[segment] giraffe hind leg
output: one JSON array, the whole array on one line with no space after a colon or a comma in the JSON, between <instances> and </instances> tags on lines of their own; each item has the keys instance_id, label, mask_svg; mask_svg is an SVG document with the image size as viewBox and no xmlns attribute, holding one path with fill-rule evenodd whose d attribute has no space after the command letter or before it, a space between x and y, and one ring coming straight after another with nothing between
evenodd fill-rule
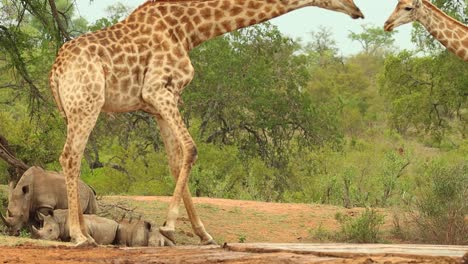
<instances>
[{"instance_id":1,"label":"giraffe hind leg","mask_svg":"<svg viewBox=\"0 0 468 264\"><path fill-rule=\"evenodd\" d=\"M157 121L161 132L161 136L163 140L166 150L168 157L168 159L172 174L176 181L177 181L180 172L181 150L180 146L177 140L174 136L171 130L166 121L162 120L160 117L156 116ZM204 245L211 244L217 244L206 230L194 207L192 199L188 186L186 186L183 195L183 201L193 229L195 233L200 239L200 244Z\"/></svg>"},{"instance_id":2,"label":"giraffe hind leg","mask_svg":"<svg viewBox=\"0 0 468 264\"><path fill-rule=\"evenodd\" d=\"M167 126L174 138L180 147L180 152L179 171L174 192L169 207L166 224L159 229L160 233L174 242L175 226L177 218L179 214L179 206L188 181L191 169L197 157L197 152L195 144L187 129L184 124L183 120L177 107L176 97L161 84L143 90L143 99L148 105L152 107L155 113Z\"/></svg>"}]
</instances>

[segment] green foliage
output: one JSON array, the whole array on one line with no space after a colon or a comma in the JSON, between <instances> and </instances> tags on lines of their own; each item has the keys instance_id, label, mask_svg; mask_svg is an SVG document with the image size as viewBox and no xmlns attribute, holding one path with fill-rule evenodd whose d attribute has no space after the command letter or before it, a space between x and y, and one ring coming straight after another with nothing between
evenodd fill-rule
<instances>
[{"instance_id":1,"label":"green foliage","mask_svg":"<svg viewBox=\"0 0 468 264\"><path fill-rule=\"evenodd\" d=\"M449 54L443 54L436 57L416 57L408 52L403 52L397 55L389 57L385 63L385 69L380 81L380 88L382 93L386 98L390 114L389 119L391 126L403 134L430 135L435 144L441 144L449 131L460 138L466 136L466 117L464 113L467 109L466 90L468 86L468 65L462 61Z\"/></svg>"},{"instance_id":2,"label":"green foliage","mask_svg":"<svg viewBox=\"0 0 468 264\"><path fill-rule=\"evenodd\" d=\"M335 116L328 107L313 103L307 93L301 91L309 79L306 56L294 54L299 50L298 44L285 37L275 27L265 24L246 29L205 43L191 53L196 75L193 81L183 96L185 104L184 111L186 118L201 120L199 137L202 142L237 146L241 160L254 159L259 156L268 168L276 169L265 180L274 177L271 187L277 194L267 195L276 199L282 195L290 182L287 177L291 173L287 170L291 147L299 141L302 147L309 149L327 142L337 142L340 136L335 125Z\"/></svg>"},{"instance_id":3,"label":"green foliage","mask_svg":"<svg viewBox=\"0 0 468 264\"><path fill-rule=\"evenodd\" d=\"M19 237L26 238L30 238L31 236L30 231L24 228L22 229L21 230L19 236Z\"/></svg>"},{"instance_id":4,"label":"green foliage","mask_svg":"<svg viewBox=\"0 0 468 264\"><path fill-rule=\"evenodd\" d=\"M425 164L424 173L418 180L417 188L413 192L414 198L409 201L410 211L416 212L412 216L413 221L417 226L419 231L419 235L423 241L432 243L455 244L468 244L468 225L466 221L466 215L468 215L468 165L465 159L460 159L452 156L442 159L436 159Z\"/></svg>"},{"instance_id":5,"label":"green foliage","mask_svg":"<svg viewBox=\"0 0 468 264\"><path fill-rule=\"evenodd\" d=\"M238 240L239 243L245 243L247 238L245 234L240 234Z\"/></svg>"},{"instance_id":6,"label":"green foliage","mask_svg":"<svg viewBox=\"0 0 468 264\"><path fill-rule=\"evenodd\" d=\"M96 20L94 24L88 27L89 31L94 31L108 27L118 22L127 16L128 16L130 8L120 2L118 2L114 5L106 7L106 12L108 16L109 17L104 17L97 20Z\"/></svg>"},{"instance_id":7,"label":"green foliage","mask_svg":"<svg viewBox=\"0 0 468 264\"><path fill-rule=\"evenodd\" d=\"M349 38L354 41L358 41L361 45L365 54L376 56L381 56L387 54L391 52L395 49L394 45L395 39L394 41L393 35L398 31L386 32L381 27L377 27L368 25L362 25L363 32L359 33L352 32L349 34Z\"/></svg>"},{"instance_id":8,"label":"green foliage","mask_svg":"<svg viewBox=\"0 0 468 264\"><path fill-rule=\"evenodd\" d=\"M347 215L339 213L335 216L336 220L340 223L341 227L341 231L339 235L342 241L358 243L375 243L380 242L381 238L380 230L384 222L384 215L379 214L377 210L373 209L366 208L366 210L359 216L354 219Z\"/></svg>"},{"instance_id":9,"label":"green foliage","mask_svg":"<svg viewBox=\"0 0 468 264\"><path fill-rule=\"evenodd\" d=\"M314 241L325 242L329 242L336 241L336 236L338 235L324 228L322 224L318 224L320 225L316 228L308 231L311 237Z\"/></svg>"},{"instance_id":10,"label":"green foliage","mask_svg":"<svg viewBox=\"0 0 468 264\"><path fill-rule=\"evenodd\" d=\"M387 137L366 135L368 142L361 140L351 140L339 151L324 147L306 156L302 153L297 153L290 165L294 168L294 178L298 179L297 189L290 189L283 198L287 201L314 202L339 205L350 208L357 206L361 207L370 206L386 206L397 203L406 179L401 177L405 175L411 153L410 149L403 150L399 145L399 141Z\"/></svg>"},{"instance_id":11,"label":"green foliage","mask_svg":"<svg viewBox=\"0 0 468 264\"><path fill-rule=\"evenodd\" d=\"M427 168L426 161L453 153L453 159L444 161L442 168L458 168L455 161L466 154L468 64L445 52L438 52L415 56L408 52L395 53L393 35L372 26L364 26L361 32L351 32L349 41L360 41L363 51L344 58L329 29L321 28L313 32L311 42L303 45L285 36L273 25L267 23L231 33L202 44L190 54L197 75L182 95L185 104L181 106L184 119L197 144L199 155L189 182L193 195L239 199L333 204L346 207L389 206L402 207L403 202L411 193L412 211L429 212L419 215L436 223L452 221L442 215L454 215L455 203L460 203L466 192L453 186L452 180L437 175L456 174L459 183L464 176L460 170L437 171L436 167ZM65 139L65 123L56 111L47 83L47 76L58 48L64 39L64 33L58 31L48 6L37 0L24 2L1 0L0 19L0 134L8 139L17 156L29 164L60 171L58 160ZM109 117L102 115L89 140L82 163L82 178L101 194L172 195L174 181L167 164L165 151L154 118L147 113L129 113ZM90 24L84 19L76 16L68 1L56 1L69 37L74 37L89 30L95 30L112 25L127 15L129 9L120 3L108 8L108 16ZM374 240L380 218L371 211L364 214L357 220L342 220L347 240ZM438 0L434 2L455 14L464 15L457 1ZM7 182L6 163L0 162L0 182ZM443 202L442 195L454 195L454 204ZM327 237L326 231L318 228L316 237ZM26 7L33 10L20 17ZM427 199L439 207L430 208ZM358 237L359 230L367 236Z\"/></svg>"},{"instance_id":12,"label":"green foliage","mask_svg":"<svg viewBox=\"0 0 468 264\"><path fill-rule=\"evenodd\" d=\"M106 167L92 170L87 166L82 166L82 179L95 188L100 195L111 194L157 195L171 195L173 188L173 181L168 169L165 156L163 152L156 153L152 152L146 153L142 156L137 146L132 144L126 149L115 144L111 150L112 155L108 159L105 154L104 159L109 160ZM113 162L119 160L119 164Z\"/></svg>"},{"instance_id":13,"label":"green foliage","mask_svg":"<svg viewBox=\"0 0 468 264\"><path fill-rule=\"evenodd\" d=\"M4 185L0 185L0 210L1 210L3 214L4 212L3 208L6 208L8 205L8 186Z\"/></svg>"},{"instance_id":14,"label":"green foliage","mask_svg":"<svg viewBox=\"0 0 468 264\"><path fill-rule=\"evenodd\" d=\"M406 155L403 148L400 148L396 151L391 151L386 153L383 161L381 179L380 179L383 184L383 194L380 203L381 206L388 206L388 201L397 187L398 181L402 175L405 169L410 163L407 152Z\"/></svg>"},{"instance_id":15,"label":"green foliage","mask_svg":"<svg viewBox=\"0 0 468 264\"><path fill-rule=\"evenodd\" d=\"M64 127L62 121L57 117L44 115L36 119L30 119L27 109L20 104L15 107L6 107L0 104L0 133L9 140L10 146L15 152L19 158L29 164L44 165L58 159L58 153L62 150L62 146L59 142L64 142Z\"/></svg>"}]
</instances>

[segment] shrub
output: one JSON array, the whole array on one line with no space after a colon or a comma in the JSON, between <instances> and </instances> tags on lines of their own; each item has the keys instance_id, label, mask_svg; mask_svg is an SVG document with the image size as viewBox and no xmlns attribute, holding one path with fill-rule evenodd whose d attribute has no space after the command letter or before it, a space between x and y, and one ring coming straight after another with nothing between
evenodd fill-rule
<instances>
[{"instance_id":1,"label":"shrub","mask_svg":"<svg viewBox=\"0 0 468 264\"><path fill-rule=\"evenodd\" d=\"M6 208L8 205L8 186L4 185L0 185L0 208Z\"/></svg>"},{"instance_id":2,"label":"shrub","mask_svg":"<svg viewBox=\"0 0 468 264\"><path fill-rule=\"evenodd\" d=\"M413 200L409 200L409 211L413 221L419 232L419 236L424 242L450 244L468 244L468 226L465 217L468 213L468 164L464 161L451 161L441 159L430 162L424 170L424 179L420 179L420 183L415 191Z\"/></svg>"},{"instance_id":3,"label":"shrub","mask_svg":"<svg viewBox=\"0 0 468 264\"><path fill-rule=\"evenodd\" d=\"M335 233L324 228L322 224L320 223L318 227L314 229L309 230L309 235L312 239L313 241L326 242L331 242L335 241L336 235Z\"/></svg>"},{"instance_id":4,"label":"shrub","mask_svg":"<svg viewBox=\"0 0 468 264\"><path fill-rule=\"evenodd\" d=\"M335 219L340 223L341 227L341 233L337 235L340 240L348 242L365 243L375 243L380 241L380 229L384 222L384 216L380 214L374 209L367 209L358 217L354 219L349 216L338 213L335 215Z\"/></svg>"},{"instance_id":5,"label":"shrub","mask_svg":"<svg viewBox=\"0 0 468 264\"><path fill-rule=\"evenodd\" d=\"M0 185L0 210L5 216L5 212L4 207L5 209L8 205L8 187L5 185ZM0 234L4 232L6 228L3 224L4 223L0 223Z\"/></svg>"}]
</instances>

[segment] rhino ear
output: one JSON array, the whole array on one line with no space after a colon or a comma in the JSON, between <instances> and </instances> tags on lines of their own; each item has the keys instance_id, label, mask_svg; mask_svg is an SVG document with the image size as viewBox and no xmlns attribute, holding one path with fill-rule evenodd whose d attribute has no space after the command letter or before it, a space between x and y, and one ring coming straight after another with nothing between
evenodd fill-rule
<instances>
[{"instance_id":1,"label":"rhino ear","mask_svg":"<svg viewBox=\"0 0 468 264\"><path fill-rule=\"evenodd\" d=\"M29 185L26 185L22 187L22 191L24 195L28 194L30 190Z\"/></svg>"},{"instance_id":2,"label":"rhino ear","mask_svg":"<svg viewBox=\"0 0 468 264\"><path fill-rule=\"evenodd\" d=\"M45 215L50 216L54 216L54 210L51 208L47 208L44 210L45 214Z\"/></svg>"},{"instance_id":3,"label":"rhino ear","mask_svg":"<svg viewBox=\"0 0 468 264\"><path fill-rule=\"evenodd\" d=\"M151 231L152 226L151 223L150 223L146 221L144 221L145 229L148 229L146 230Z\"/></svg>"}]
</instances>

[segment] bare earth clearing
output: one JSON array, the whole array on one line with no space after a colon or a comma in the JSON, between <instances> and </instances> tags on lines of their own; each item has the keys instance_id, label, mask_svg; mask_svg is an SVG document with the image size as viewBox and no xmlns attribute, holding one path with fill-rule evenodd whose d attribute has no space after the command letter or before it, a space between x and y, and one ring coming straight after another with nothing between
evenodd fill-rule
<instances>
[{"instance_id":1,"label":"bare earth clearing","mask_svg":"<svg viewBox=\"0 0 468 264\"><path fill-rule=\"evenodd\" d=\"M334 218L336 211L356 217L362 209L345 209L331 206L300 204L285 204L203 198L195 198L194 201L208 230L221 245L228 243L224 247L220 246L201 247L195 246L199 240L192 234L187 215L182 213L178 221L177 239L179 246L172 248L125 248L103 247L88 249L75 249L68 243L53 243L22 238L0 237L0 263L36 263L40 264L61 263L69 264L100 263L126 264L133 263L301 263L383 263L387 264L402 263L463 263L462 256L468 251L468 247L427 246L415 245L364 245L342 244L309 244L315 242L311 234L319 226L329 231L337 231L339 227ZM102 202L118 204L128 208L135 208L134 213L158 224L163 222L170 197L103 197ZM389 232L392 220L390 212L380 211L387 216L384 232ZM398 243L389 236L389 241ZM247 243L236 243L242 240Z\"/></svg>"}]
</instances>

